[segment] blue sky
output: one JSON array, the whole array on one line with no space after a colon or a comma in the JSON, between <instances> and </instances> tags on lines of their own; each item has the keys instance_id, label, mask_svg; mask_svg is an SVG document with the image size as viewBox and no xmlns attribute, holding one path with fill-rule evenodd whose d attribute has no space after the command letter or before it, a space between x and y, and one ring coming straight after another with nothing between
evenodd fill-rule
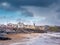
<instances>
[{"instance_id":1,"label":"blue sky","mask_svg":"<svg viewBox=\"0 0 60 45\"><path fill-rule=\"evenodd\" d=\"M60 0L0 0L0 24L14 23L20 22L19 21L24 23L27 24L31 24L36 23L36 25L60 25Z\"/></svg>"}]
</instances>

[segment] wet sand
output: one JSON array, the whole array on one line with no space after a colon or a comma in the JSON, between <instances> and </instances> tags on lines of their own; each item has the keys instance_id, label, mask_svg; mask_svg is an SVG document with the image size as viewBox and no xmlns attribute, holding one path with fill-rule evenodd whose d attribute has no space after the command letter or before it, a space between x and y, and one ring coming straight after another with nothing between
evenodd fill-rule
<instances>
[{"instance_id":1,"label":"wet sand","mask_svg":"<svg viewBox=\"0 0 60 45\"><path fill-rule=\"evenodd\" d=\"M25 38L26 39L31 39L29 38L33 39L31 38L36 38L41 34L37 33L36 33L24 34L26 33L22 34L9 34L6 36L12 39L10 40L6 40L4 41L0 40L0 45L10 45L14 43L20 42L20 43L24 41ZM25 40L26 41L28 40Z\"/></svg>"},{"instance_id":2,"label":"wet sand","mask_svg":"<svg viewBox=\"0 0 60 45\"><path fill-rule=\"evenodd\" d=\"M57 34L53 33L52 35L51 33L31 33L31 34L9 34L9 35L7 35L8 37L12 38L12 40L2 41L2 40L0 40L0 45L60 45L60 37L58 39L56 37L58 37L58 35L57 35L58 33ZM59 36L60 36L60 33L59 33ZM54 35L56 35L55 37ZM51 35L50 34L51 34ZM53 36L52 36L53 35ZM54 37L53 36L54 36Z\"/></svg>"}]
</instances>

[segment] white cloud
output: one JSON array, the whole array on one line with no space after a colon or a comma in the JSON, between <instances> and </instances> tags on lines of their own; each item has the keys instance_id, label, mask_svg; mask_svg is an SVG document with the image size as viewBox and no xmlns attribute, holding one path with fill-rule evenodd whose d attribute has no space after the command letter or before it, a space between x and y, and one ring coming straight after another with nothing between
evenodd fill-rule
<instances>
[{"instance_id":1,"label":"white cloud","mask_svg":"<svg viewBox=\"0 0 60 45\"><path fill-rule=\"evenodd\" d=\"M10 4L6 2L4 2L0 4L3 6L10 6Z\"/></svg>"},{"instance_id":2,"label":"white cloud","mask_svg":"<svg viewBox=\"0 0 60 45\"><path fill-rule=\"evenodd\" d=\"M48 7L36 7L36 6L22 6L24 8L27 9L29 12L33 13L33 17L36 17L35 20L37 22L37 24L49 24L49 25L55 25L58 24L60 22L60 20L57 19L58 18L58 13L56 12L57 9L60 8L58 5L54 4ZM41 22L39 19L43 19ZM37 21L36 20L37 20Z\"/></svg>"}]
</instances>

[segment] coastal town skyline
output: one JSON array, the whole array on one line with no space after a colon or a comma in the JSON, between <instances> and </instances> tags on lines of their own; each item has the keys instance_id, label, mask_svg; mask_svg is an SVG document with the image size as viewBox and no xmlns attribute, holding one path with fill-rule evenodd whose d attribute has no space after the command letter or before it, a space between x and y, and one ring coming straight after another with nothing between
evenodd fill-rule
<instances>
[{"instance_id":1,"label":"coastal town skyline","mask_svg":"<svg viewBox=\"0 0 60 45\"><path fill-rule=\"evenodd\" d=\"M60 45L60 0L0 0L0 45Z\"/></svg>"}]
</instances>

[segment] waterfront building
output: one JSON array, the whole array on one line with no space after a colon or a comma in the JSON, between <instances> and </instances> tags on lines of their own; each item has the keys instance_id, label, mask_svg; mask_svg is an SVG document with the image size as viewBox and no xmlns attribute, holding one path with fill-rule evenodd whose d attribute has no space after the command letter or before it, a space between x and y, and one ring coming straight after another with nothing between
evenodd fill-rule
<instances>
[{"instance_id":1,"label":"waterfront building","mask_svg":"<svg viewBox=\"0 0 60 45\"><path fill-rule=\"evenodd\" d=\"M35 29L35 26L33 25L24 25L24 28L31 29Z\"/></svg>"},{"instance_id":2,"label":"waterfront building","mask_svg":"<svg viewBox=\"0 0 60 45\"><path fill-rule=\"evenodd\" d=\"M20 22L16 25L18 25L18 28L24 28L24 24Z\"/></svg>"}]
</instances>

